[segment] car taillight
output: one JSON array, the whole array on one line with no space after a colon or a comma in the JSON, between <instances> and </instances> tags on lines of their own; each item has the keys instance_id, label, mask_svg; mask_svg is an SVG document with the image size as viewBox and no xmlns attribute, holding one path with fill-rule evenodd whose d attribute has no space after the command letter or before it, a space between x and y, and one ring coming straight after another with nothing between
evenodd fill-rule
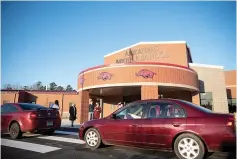
<instances>
[{"instance_id":1,"label":"car taillight","mask_svg":"<svg viewBox=\"0 0 237 159\"><path fill-rule=\"evenodd\" d=\"M56 111L56 117L60 117L59 111Z\"/></svg>"},{"instance_id":2,"label":"car taillight","mask_svg":"<svg viewBox=\"0 0 237 159\"><path fill-rule=\"evenodd\" d=\"M30 113L29 117L30 115L30 119L36 119L37 117L37 113L35 112L31 112L33 113Z\"/></svg>"},{"instance_id":3,"label":"car taillight","mask_svg":"<svg viewBox=\"0 0 237 159\"><path fill-rule=\"evenodd\" d=\"M227 126L234 126L235 124L235 118L233 117L229 117L227 121L226 127Z\"/></svg>"}]
</instances>

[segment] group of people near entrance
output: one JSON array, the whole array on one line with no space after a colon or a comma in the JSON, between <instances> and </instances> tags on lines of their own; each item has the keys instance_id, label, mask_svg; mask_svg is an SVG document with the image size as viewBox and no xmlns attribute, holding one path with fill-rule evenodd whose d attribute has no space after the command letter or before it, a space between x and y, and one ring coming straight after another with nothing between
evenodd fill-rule
<instances>
[{"instance_id":1,"label":"group of people near entrance","mask_svg":"<svg viewBox=\"0 0 237 159\"><path fill-rule=\"evenodd\" d=\"M101 114L102 110L100 106L99 102L96 102L94 106L93 101L94 100L90 99L89 104L89 114L88 119L90 120L95 119L99 119Z\"/></svg>"},{"instance_id":2,"label":"group of people near entrance","mask_svg":"<svg viewBox=\"0 0 237 159\"><path fill-rule=\"evenodd\" d=\"M94 106L93 101L91 98L89 101L89 109L88 120L98 119L102 116L101 115L102 110L100 105L99 102L95 102L95 104ZM121 101L119 104L118 102L118 107L119 109L123 107L124 105Z\"/></svg>"},{"instance_id":3,"label":"group of people near entrance","mask_svg":"<svg viewBox=\"0 0 237 159\"><path fill-rule=\"evenodd\" d=\"M99 119L101 116L102 109L99 102L95 102L95 106L93 103L93 101L94 100L90 99L89 104L89 114L88 119L91 120L95 119ZM69 119L71 122L71 126L72 128L75 120L76 120L77 116L77 110L75 104L76 103L72 103L69 107L69 115L70 113ZM59 112L60 113L59 101L57 100L55 100L54 104L50 105L50 108L55 109L57 109ZM123 107L125 105L121 102L117 104L119 109Z\"/></svg>"}]
</instances>

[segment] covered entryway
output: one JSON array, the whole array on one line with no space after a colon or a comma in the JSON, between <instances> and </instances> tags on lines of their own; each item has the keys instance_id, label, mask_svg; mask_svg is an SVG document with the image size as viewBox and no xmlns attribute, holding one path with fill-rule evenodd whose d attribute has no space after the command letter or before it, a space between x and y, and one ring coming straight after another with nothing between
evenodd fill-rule
<instances>
[{"instance_id":1,"label":"covered entryway","mask_svg":"<svg viewBox=\"0 0 237 159\"><path fill-rule=\"evenodd\" d=\"M161 86L157 87L159 88L159 97L162 98L167 98L178 99L185 100L191 102L192 102L192 92L193 92L195 91L187 88L179 87L173 87Z\"/></svg>"},{"instance_id":2,"label":"covered entryway","mask_svg":"<svg viewBox=\"0 0 237 159\"><path fill-rule=\"evenodd\" d=\"M118 109L118 107L117 105L119 102L128 103L141 99L141 86L126 86L122 87L116 86L118 87L110 87L102 88L90 89L89 91L89 95L93 102L99 101L103 101L101 103L101 105L103 112L100 116L104 117L108 115L114 111Z\"/></svg>"}]
</instances>

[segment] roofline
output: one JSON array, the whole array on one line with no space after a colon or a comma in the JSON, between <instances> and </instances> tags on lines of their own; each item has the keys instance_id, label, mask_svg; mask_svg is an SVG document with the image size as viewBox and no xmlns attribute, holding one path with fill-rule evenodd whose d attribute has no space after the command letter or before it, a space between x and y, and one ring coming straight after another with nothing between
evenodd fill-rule
<instances>
[{"instance_id":1,"label":"roofline","mask_svg":"<svg viewBox=\"0 0 237 159\"><path fill-rule=\"evenodd\" d=\"M121 49L108 54L104 56L104 58L115 54L117 53L128 49L142 44L178 44L182 43L183 44L184 43L185 45L186 41L155 41L153 42L139 42L135 44L131 45Z\"/></svg>"},{"instance_id":2,"label":"roofline","mask_svg":"<svg viewBox=\"0 0 237 159\"><path fill-rule=\"evenodd\" d=\"M193 66L196 67L194 66L198 67L202 67L213 68L220 69L224 69L224 66L216 65L211 65L203 64L193 63L189 63L189 66Z\"/></svg>"},{"instance_id":3,"label":"roofline","mask_svg":"<svg viewBox=\"0 0 237 159\"><path fill-rule=\"evenodd\" d=\"M128 65L138 65L136 66L143 65L159 65L172 66L174 67L186 69L191 71L197 74L195 70L189 67L181 65L167 63L155 62L132 62L130 63L114 64L100 65L88 68L84 70L79 73L78 77L84 73L88 71L100 68L107 67L117 66Z\"/></svg>"},{"instance_id":4,"label":"roofline","mask_svg":"<svg viewBox=\"0 0 237 159\"><path fill-rule=\"evenodd\" d=\"M225 70L225 72L235 72L237 70Z\"/></svg>"},{"instance_id":5,"label":"roofline","mask_svg":"<svg viewBox=\"0 0 237 159\"><path fill-rule=\"evenodd\" d=\"M58 93L73 94L77 94L77 93L76 89L75 91L59 91L45 90L12 90L2 89L1 92L28 92L43 93Z\"/></svg>"}]
</instances>

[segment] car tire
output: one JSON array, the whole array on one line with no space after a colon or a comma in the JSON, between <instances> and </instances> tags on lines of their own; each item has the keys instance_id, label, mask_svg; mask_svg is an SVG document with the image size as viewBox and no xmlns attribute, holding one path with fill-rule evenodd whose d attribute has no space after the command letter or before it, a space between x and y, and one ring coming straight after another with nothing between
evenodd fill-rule
<instances>
[{"instance_id":1,"label":"car tire","mask_svg":"<svg viewBox=\"0 0 237 159\"><path fill-rule=\"evenodd\" d=\"M22 136L22 132L20 128L20 125L16 122L15 122L11 124L9 128L10 137L13 139L16 139L21 137Z\"/></svg>"},{"instance_id":2,"label":"car tire","mask_svg":"<svg viewBox=\"0 0 237 159\"><path fill-rule=\"evenodd\" d=\"M204 144L201 139L194 135L193 134L185 133L186 134L181 134L181 135L177 137L174 143L174 149L176 156L180 159L203 159L203 158L205 154L206 153Z\"/></svg>"},{"instance_id":3,"label":"car tire","mask_svg":"<svg viewBox=\"0 0 237 159\"><path fill-rule=\"evenodd\" d=\"M86 143L87 146L92 149L96 149L100 147L102 143L101 136L97 129L93 128L91 128L87 130L85 134L84 139Z\"/></svg>"}]
</instances>

